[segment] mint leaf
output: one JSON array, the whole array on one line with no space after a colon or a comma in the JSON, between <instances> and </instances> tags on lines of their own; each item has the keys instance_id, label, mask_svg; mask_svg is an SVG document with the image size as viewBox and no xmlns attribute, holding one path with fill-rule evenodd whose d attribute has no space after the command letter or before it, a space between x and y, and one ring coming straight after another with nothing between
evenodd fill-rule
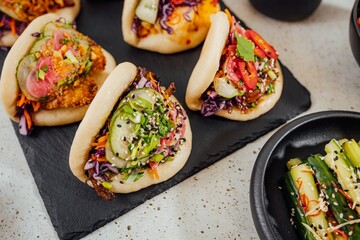
<instances>
[{"instance_id":1,"label":"mint leaf","mask_svg":"<svg viewBox=\"0 0 360 240\"><path fill-rule=\"evenodd\" d=\"M237 56L242 58L245 61L254 61L254 50L255 46L253 42L235 33L235 35L237 42L236 54Z\"/></svg>"}]
</instances>

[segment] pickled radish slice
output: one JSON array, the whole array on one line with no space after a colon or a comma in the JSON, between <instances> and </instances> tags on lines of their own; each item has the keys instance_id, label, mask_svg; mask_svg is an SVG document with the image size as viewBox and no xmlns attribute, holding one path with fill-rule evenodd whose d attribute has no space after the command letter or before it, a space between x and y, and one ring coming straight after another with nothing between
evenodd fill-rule
<instances>
[{"instance_id":1,"label":"pickled radish slice","mask_svg":"<svg viewBox=\"0 0 360 240\"><path fill-rule=\"evenodd\" d=\"M33 97L38 99L42 97L47 96L52 87L52 84L45 80L38 80L36 76L36 71L32 71L28 76L26 79L26 86L27 90Z\"/></svg>"}]
</instances>

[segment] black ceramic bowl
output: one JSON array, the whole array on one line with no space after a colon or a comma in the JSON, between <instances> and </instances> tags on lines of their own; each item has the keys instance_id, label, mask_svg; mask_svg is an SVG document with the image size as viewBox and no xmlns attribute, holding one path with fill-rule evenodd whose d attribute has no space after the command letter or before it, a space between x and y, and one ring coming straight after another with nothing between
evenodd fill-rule
<instances>
[{"instance_id":1,"label":"black ceramic bowl","mask_svg":"<svg viewBox=\"0 0 360 240\"><path fill-rule=\"evenodd\" d=\"M264 14L268 16L279 20L288 21L294 21L303 19L311 15L317 8L320 4L322 0L250 0L251 4L259 11Z\"/></svg>"},{"instance_id":2,"label":"black ceramic bowl","mask_svg":"<svg viewBox=\"0 0 360 240\"><path fill-rule=\"evenodd\" d=\"M349 35L350 43L353 54L359 66L360 66L360 27L357 22L357 20L360 16L360 0L356 0L353 7L350 18Z\"/></svg>"},{"instance_id":3,"label":"black ceramic bowl","mask_svg":"<svg viewBox=\"0 0 360 240\"><path fill-rule=\"evenodd\" d=\"M293 240L300 239L295 229L290 223L290 210L285 200L284 188L280 189L282 185L283 177L287 170L286 163L289 159L296 157L307 157L318 152L324 154L324 145L332 139L349 138L360 139L360 113L344 111L325 111L307 115L294 120L285 125L274 134L266 143L260 152L255 163L251 178L250 191L250 199L252 216L258 233L261 239L272 240L276 239Z\"/></svg>"}]
</instances>

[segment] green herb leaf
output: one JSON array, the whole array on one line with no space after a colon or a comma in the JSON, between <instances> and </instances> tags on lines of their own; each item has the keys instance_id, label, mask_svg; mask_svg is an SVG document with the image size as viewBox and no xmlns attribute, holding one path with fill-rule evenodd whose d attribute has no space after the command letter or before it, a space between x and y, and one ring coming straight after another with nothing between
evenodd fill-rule
<instances>
[{"instance_id":1,"label":"green herb leaf","mask_svg":"<svg viewBox=\"0 0 360 240\"><path fill-rule=\"evenodd\" d=\"M38 80L44 80L45 78L45 72L41 69L40 69L36 72L36 76Z\"/></svg>"},{"instance_id":2,"label":"green herb leaf","mask_svg":"<svg viewBox=\"0 0 360 240\"><path fill-rule=\"evenodd\" d=\"M48 65L46 65L41 68L41 69L43 72L47 72L48 68Z\"/></svg>"},{"instance_id":3,"label":"green herb leaf","mask_svg":"<svg viewBox=\"0 0 360 240\"><path fill-rule=\"evenodd\" d=\"M274 86L271 82L267 87L266 92L266 94L270 94L275 92Z\"/></svg>"},{"instance_id":4,"label":"green herb leaf","mask_svg":"<svg viewBox=\"0 0 360 240\"><path fill-rule=\"evenodd\" d=\"M254 61L254 50L255 46L253 42L237 34L235 34L235 35L237 42L236 55L240 57L245 61Z\"/></svg>"}]
</instances>

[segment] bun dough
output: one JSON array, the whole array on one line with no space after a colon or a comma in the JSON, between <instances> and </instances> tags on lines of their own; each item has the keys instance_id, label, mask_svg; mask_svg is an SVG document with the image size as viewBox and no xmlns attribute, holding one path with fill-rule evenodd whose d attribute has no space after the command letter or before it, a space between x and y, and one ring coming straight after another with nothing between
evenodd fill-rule
<instances>
[{"instance_id":1,"label":"bun dough","mask_svg":"<svg viewBox=\"0 0 360 240\"><path fill-rule=\"evenodd\" d=\"M159 32L155 34L151 34L144 38L138 38L136 34L132 30L132 25L135 14L135 10L140 0L124 0L124 5L122 15L122 32L124 41L133 46L142 49L167 54L175 53L193 48L200 44L205 38L209 28L209 24L204 23L195 30L193 24L194 20L191 22L187 22L183 17L179 23L172 25L169 24L173 29L175 33L169 34L161 28L158 19L154 26ZM187 9L187 7L179 7L174 11L178 11L179 15L182 15ZM194 15L193 10L192 13Z\"/></svg>"},{"instance_id":2,"label":"bun dough","mask_svg":"<svg viewBox=\"0 0 360 240\"><path fill-rule=\"evenodd\" d=\"M190 77L187 87L185 100L188 107L192 110L196 111L201 109L202 102L201 95L206 91L213 81L216 73L219 68L220 60L224 46L228 37L230 26L227 15L223 12L219 12L211 16L211 25L198 61ZM244 121L250 120L256 118L272 109L281 96L283 85L283 78L280 65L278 61L276 61L276 67L279 72L279 77L274 82L274 87L275 93L263 96L256 107L243 112L236 108L234 108L230 114L227 110L221 110L214 114L231 120Z\"/></svg>"},{"instance_id":3,"label":"bun dough","mask_svg":"<svg viewBox=\"0 0 360 240\"><path fill-rule=\"evenodd\" d=\"M70 169L77 178L83 182L87 182L87 177L85 174L84 167L88 159L91 148L91 142L105 123L115 105L122 94L134 80L137 74L137 67L130 62L125 62L118 65L108 77L92 102L76 133L71 147L69 159ZM159 165L157 169L160 178L156 179L146 170L143 175L138 181L127 183L128 182L120 183L123 177L119 174L113 178L112 187L111 191L118 193L127 193L136 191L141 189L167 180L177 173L185 164L190 154L192 143L192 133L188 117L185 122L186 126L185 134L186 142L180 148L173 161L166 162ZM177 101L175 97L171 96L172 101Z\"/></svg>"},{"instance_id":4,"label":"bun dough","mask_svg":"<svg viewBox=\"0 0 360 240\"><path fill-rule=\"evenodd\" d=\"M4 62L1 74L0 89L0 99L8 116L14 121L18 122L20 120L14 117L16 112L16 100L20 91L16 77L16 69L19 62L27 51L28 52L35 39L35 38L30 35L35 32L40 32L43 26L48 22L57 20L60 17L56 14L50 13L39 17L32 21L10 50ZM35 126L53 126L67 124L80 121L84 115L88 107L87 105L82 107L74 108L61 108L50 110L40 110L33 114L33 121ZM103 52L106 58L106 64L105 69L93 76L99 88L106 78L116 65L114 58L107 52L103 48Z\"/></svg>"},{"instance_id":5,"label":"bun dough","mask_svg":"<svg viewBox=\"0 0 360 240\"><path fill-rule=\"evenodd\" d=\"M81 4L80 0L73 0L74 2L74 6L70 7L66 7L58 10L55 12L53 13L58 15L58 19L59 17L63 17L66 19L71 21L75 19L79 13L80 11ZM15 42L18 38L19 36L13 34L9 31L5 31L3 37L0 38L0 46L7 47L11 47Z\"/></svg>"},{"instance_id":6,"label":"bun dough","mask_svg":"<svg viewBox=\"0 0 360 240\"><path fill-rule=\"evenodd\" d=\"M11 47L18 38L18 36L13 34L9 31L5 31L3 36L0 39L0 46L7 47Z\"/></svg>"}]
</instances>

